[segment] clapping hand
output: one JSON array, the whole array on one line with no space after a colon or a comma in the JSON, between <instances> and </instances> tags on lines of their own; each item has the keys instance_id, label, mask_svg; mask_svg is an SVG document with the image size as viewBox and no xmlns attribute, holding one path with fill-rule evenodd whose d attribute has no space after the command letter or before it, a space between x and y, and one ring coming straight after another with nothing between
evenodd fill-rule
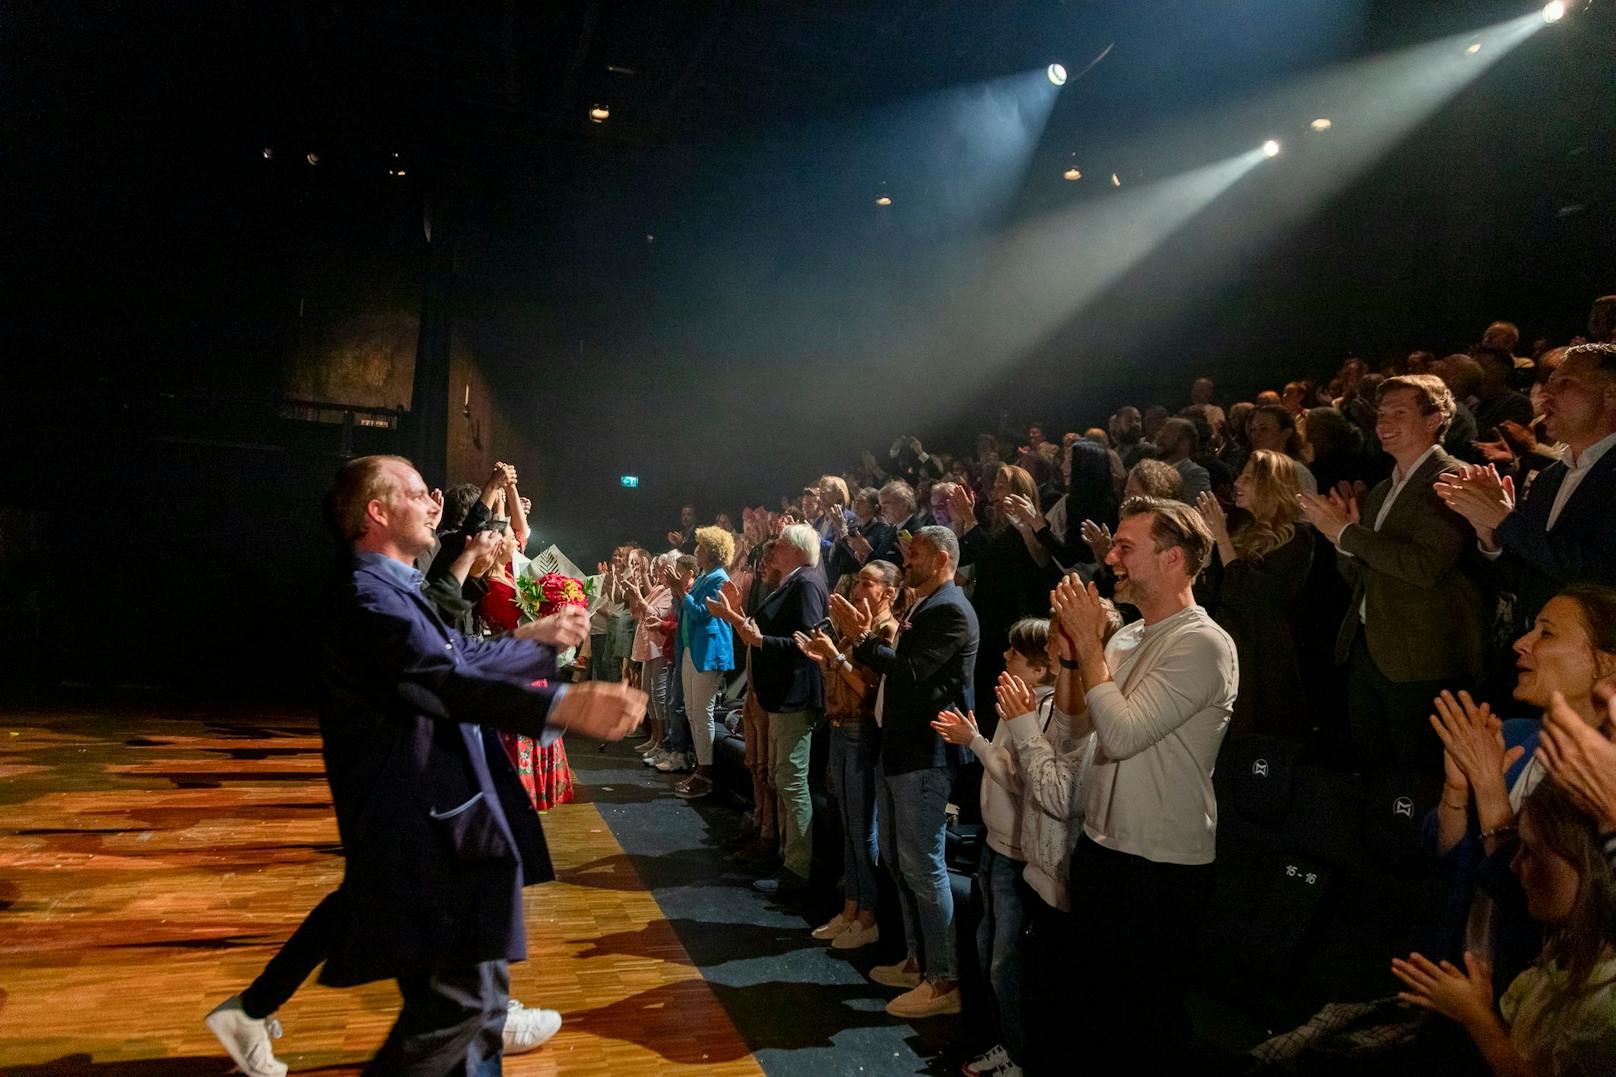
<instances>
[{"instance_id":1,"label":"clapping hand","mask_svg":"<svg viewBox=\"0 0 1616 1077\"><path fill-rule=\"evenodd\" d=\"M1409 988L1398 995L1401 1001L1440 1013L1470 1028L1475 1021L1493 1016L1492 971L1488 962L1467 951L1464 956L1466 970L1462 971L1446 960L1437 965L1418 953L1412 953L1407 960L1393 959L1391 972Z\"/></svg>"},{"instance_id":2,"label":"clapping hand","mask_svg":"<svg viewBox=\"0 0 1616 1077\"><path fill-rule=\"evenodd\" d=\"M682 546L686 541L686 537L683 532L675 530L670 530L665 537L671 549Z\"/></svg>"},{"instance_id":3,"label":"clapping hand","mask_svg":"<svg viewBox=\"0 0 1616 1077\"><path fill-rule=\"evenodd\" d=\"M996 708L1000 722L1007 722L1028 713L1032 713L1036 706L1036 694L1023 680L1008 673L1001 673L995 687Z\"/></svg>"},{"instance_id":4,"label":"clapping hand","mask_svg":"<svg viewBox=\"0 0 1616 1077\"><path fill-rule=\"evenodd\" d=\"M1230 539L1227 523L1227 515L1221 503L1209 492L1202 492L1197 496L1196 507L1211 531L1215 542L1222 544Z\"/></svg>"},{"instance_id":5,"label":"clapping hand","mask_svg":"<svg viewBox=\"0 0 1616 1077\"><path fill-rule=\"evenodd\" d=\"M1492 464L1482 465L1463 465L1456 471L1443 473L1434 484L1435 491L1448 506L1470 522L1484 542L1491 545L1492 533L1514 509L1515 497L1513 479L1508 476L1500 477Z\"/></svg>"},{"instance_id":6,"label":"clapping hand","mask_svg":"<svg viewBox=\"0 0 1616 1077\"><path fill-rule=\"evenodd\" d=\"M1347 526L1360 522L1359 500L1356 495L1338 487L1326 495L1298 493L1297 499L1303 516L1317 531L1334 544L1339 542L1340 536Z\"/></svg>"},{"instance_id":7,"label":"clapping hand","mask_svg":"<svg viewBox=\"0 0 1616 1077\"><path fill-rule=\"evenodd\" d=\"M862 601L856 607L841 595L832 594L829 598L828 615L844 639L857 639L870 630L875 620L867 599Z\"/></svg>"},{"instance_id":8,"label":"clapping hand","mask_svg":"<svg viewBox=\"0 0 1616 1077\"><path fill-rule=\"evenodd\" d=\"M962 715L955 709L939 711L936 719L929 724L947 743L962 747L968 746L979 733L973 710Z\"/></svg>"},{"instance_id":9,"label":"clapping hand","mask_svg":"<svg viewBox=\"0 0 1616 1077\"><path fill-rule=\"evenodd\" d=\"M1018 494L1008 494L1003 501L1003 511L1012 524L1020 529L1035 530L1043 520L1037 508L1030 499Z\"/></svg>"},{"instance_id":10,"label":"clapping hand","mask_svg":"<svg viewBox=\"0 0 1616 1077\"><path fill-rule=\"evenodd\" d=\"M1070 638L1074 646L1080 649L1087 640L1097 642L1103 638L1107 623L1107 615L1096 586L1091 582L1085 586L1077 574L1067 574L1050 594L1052 612L1059 623L1061 631Z\"/></svg>"},{"instance_id":11,"label":"clapping hand","mask_svg":"<svg viewBox=\"0 0 1616 1077\"><path fill-rule=\"evenodd\" d=\"M949 500L950 515L960 526L960 533L968 531L977 524L976 509L976 496L968 484L958 482L950 493Z\"/></svg>"},{"instance_id":12,"label":"clapping hand","mask_svg":"<svg viewBox=\"0 0 1616 1077\"><path fill-rule=\"evenodd\" d=\"M706 605L711 614L734 625L746 619L739 605L739 596L734 593L732 581L726 581L715 596L706 600Z\"/></svg>"},{"instance_id":13,"label":"clapping hand","mask_svg":"<svg viewBox=\"0 0 1616 1077\"><path fill-rule=\"evenodd\" d=\"M1085 519L1080 526L1080 534L1085 543L1089 546L1097 562L1103 562L1113 543L1113 538L1108 526L1099 524L1092 520Z\"/></svg>"},{"instance_id":14,"label":"clapping hand","mask_svg":"<svg viewBox=\"0 0 1616 1077\"><path fill-rule=\"evenodd\" d=\"M1616 746L1601 731L1590 726L1567 704L1563 695L1552 693L1550 706L1544 717L1538 753L1548 771L1590 817L1596 820L1602 833L1616 829ZM1616 696L1607 691L1601 700L1616 721ZM1608 685L1611 679L1607 678L1599 685ZM1596 698L1601 695L1596 685Z\"/></svg>"},{"instance_id":15,"label":"clapping hand","mask_svg":"<svg viewBox=\"0 0 1616 1077\"><path fill-rule=\"evenodd\" d=\"M834 661L839 652L834 641L823 630L815 629L811 636L799 631L792 634L799 649L804 655L821 663L827 664Z\"/></svg>"},{"instance_id":16,"label":"clapping hand","mask_svg":"<svg viewBox=\"0 0 1616 1077\"><path fill-rule=\"evenodd\" d=\"M636 727L644 716L648 697L644 692L613 681L597 681L571 685L547 715L547 723L610 742L620 739Z\"/></svg>"},{"instance_id":17,"label":"clapping hand","mask_svg":"<svg viewBox=\"0 0 1616 1077\"><path fill-rule=\"evenodd\" d=\"M444 496L441 489L434 488L429 495L433 506L428 511L427 524L435 531L440 523L444 506Z\"/></svg>"},{"instance_id":18,"label":"clapping hand","mask_svg":"<svg viewBox=\"0 0 1616 1077\"><path fill-rule=\"evenodd\" d=\"M861 563L867 560L873 552L873 547L864 535L856 531L848 534L846 540L847 546Z\"/></svg>"},{"instance_id":19,"label":"clapping hand","mask_svg":"<svg viewBox=\"0 0 1616 1077\"><path fill-rule=\"evenodd\" d=\"M1476 704L1468 692L1461 691L1456 698L1452 692L1445 690L1433 700L1438 714L1429 717L1430 724L1442 741L1447 756L1462 773L1473 791L1501 785L1505 773L1525 752L1524 746L1505 750L1501 723L1486 703Z\"/></svg>"}]
</instances>

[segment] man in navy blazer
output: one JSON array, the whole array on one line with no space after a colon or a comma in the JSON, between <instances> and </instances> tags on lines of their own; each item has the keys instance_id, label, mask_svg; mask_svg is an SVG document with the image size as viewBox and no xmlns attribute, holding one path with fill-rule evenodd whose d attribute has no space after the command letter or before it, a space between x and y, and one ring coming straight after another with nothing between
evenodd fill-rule
<instances>
[{"instance_id":1,"label":"man in navy blazer","mask_svg":"<svg viewBox=\"0 0 1616 1077\"><path fill-rule=\"evenodd\" d=\"M786 526L771 550L772 566L782 582L766 596L751 619L747 619L727 594L708 601L711 611L734 625L737 639L751 648L750 678L757 702L767 714L770 772L779 800L779 822L784 845L780 872L752 884L754 889L767 894L795 893L806 888L812 860L812 802L809 789L811 735L824 713L824 689L818 665L798 648L794 634L811 632L825 615L828 588L820 567L822 546L816 531L807 523Z\"/></svg>"},{"instance_id":2,"label":"man in navy blazer","mask_svg":"<svg viewBox=\"0 0 1616 1077\"><path fill-rule=\"evenodd\" d=\"M975 612L953 579L959 556L958 540L947 527L929 526L916 531L905 552L905 580L916 596L894 646L888 647L872 632L868 610L857 610L839 595L831 600L831 615L843 635L857 640L853 657L882 675L875 711L882 733L877 812L882 860L898 885L909 950L904 962L871 970L872 979L886 986L911 988L888 1004L888 1014L908 1018L959 1012L958 965L954 942L954 907L945 859L946 808L959 765L971 759L963 749L947 743L930 725L940 711L952 708L964 713L970 709L980 632Z\"/></svg>"},{"instance_id":3,"label":"man in navy blazer","mask_svg":"<svg viewBox=\"0 0 1616 1077\"><path fill-rule=\"evenodd\" d=\"M472 640L445 626L423 595L413 560L432 543L427 486L406 459L376 455L353 460L340 471L327 503L332 522L353 548L353 566L334 592L324 651L321 726L324 754L346 860L340 920L320 982L339 987L394 977L404 998L400 1016L366 1073L428 1077L499 1074L509 986L507 962L526 957L521 888L553 877L540 823L491 729L507 730L539 738L549 726L617 740L643 715L645 694L615 683L532 687L534 681L553 676L553 662L543 647L525 639Z\"/></svg>"},{"instance_id":4,"label":"man in navy blazer","mask_svg":"<svg viewBox=\"0 0 1616 1077\"><path fill-rule=\"evenodd\" d=\"M1616 501L1616 438L1616 344L1589 344L1571 347L1543 389L1544 422L1550 437L1568 447L1564 458L1541 470L1518 501L1490 468L1473 467L1435 485L1440 496L1474 526L1483 553L1498 566L1502 586L1515 594L1515 629L1525 631L1549 599L1572 583L1616 584L1616 547L1610 540L1611 505Z\"/></svg>"}]
</instances>

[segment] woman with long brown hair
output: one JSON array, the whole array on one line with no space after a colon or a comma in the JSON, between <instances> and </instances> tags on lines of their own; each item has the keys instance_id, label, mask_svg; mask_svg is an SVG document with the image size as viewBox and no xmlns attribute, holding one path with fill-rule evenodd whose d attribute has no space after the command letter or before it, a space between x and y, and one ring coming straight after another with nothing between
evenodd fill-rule
<instances>
[{"instance_id":1,"label":"woman with long brown hair","mask_svg":"<svg viewBox=\"0 0 1616 1077\"><path fill-rule=\"evenodd\" d=\"M974 675L975 711L986 725L995 725L995 691L1012 625L1024 617L1048 610L1048 592L1061 575L1036 533L1045 523L1036 483L1028 471L1015 465L1000 465L994 470L985 527L979 523L975 499L968 486L958 486L951 495L950 511L960 541L960 566L971 568L974 582L970 599L979 621L980 640ZM991 736L992 728L986 728L983 735Z\"/></svg>"},{"instance_id":2,"label":"woman with long brown hair","mask_svg":"<svg viewBox=\"0 0 1616 1077\"><path fill-rule=\"evenodd\" d=\"M1313 544L1311 528L1300 519L1296 462L1277 452L1260 449L1253 451L1235 482L1236 519L1233 530L1221 504L1210 494L1203 493L1196 504L1216 540L1216 552L1202 586L1204 606L1235 640L1242 677L1227 740L1256 732L1302 739L1310 727L1295 643L1290 626L1293 609L1305 583L1312 560Z\"/></svg>"}]
</instances>

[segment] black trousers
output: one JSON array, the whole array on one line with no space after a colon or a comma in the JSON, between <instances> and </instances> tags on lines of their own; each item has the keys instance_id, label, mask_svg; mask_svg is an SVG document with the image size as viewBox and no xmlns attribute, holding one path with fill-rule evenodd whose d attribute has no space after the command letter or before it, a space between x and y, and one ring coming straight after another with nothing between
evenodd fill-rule
<instances>
[{"instance_id":1,"label":"black trousers","mask_svg":"<svg viewBox=\"0 0 1616 1077\"><path fill-rule=\"evenodd\" d=\"M241 993L242 1008L248 1017L263 1019L281 1008L329 953L340 916L344 893L339 889L328 894L321 900L248 988Z\"/></svg>"},{"instance_id":2,"label":"black trousers","mask_svg":"<svg viewBox=\"0 0 1616 1077\"><path fill-rule=\"evenodd\" d=\"M1155 1072L1179 1073L1191 1038L1191 1026L1184 999L1195 969L1197 924L1211 895L1213 866L1161 863L1102 847L1084 835L1072 856L1069 889L1075 938L1072 952L1085 955L1084 965L1071 971L1071 986L1082 993L1073 997L1068 1013L1088 1027L1081 1043L1092 1044L1101 1064L1092 1072L1150 1072L1149 1062L1159 1064Z\"/></svg>"},{"instance_id":3,"label":"black trousers","mask_svg":"<svg viewBox=\"0 0 1616 1077\"><path fill-rule=\"evenodd\" d=\"M363 1072L366 1077L497 1077L502 1071L503 1032L507 1014L509 981L507 961L499 960L423 976L401 977L397 982L403 997L403 1007L384 1044Z\"/></svg>"},{"instance_id":4,"label":"black trousers","mask_svg":"<svg viewBox=\"0 0 1616 1077\"><path fill-rule=\"evenodd\" d=\"M1348 730L1355 767L1362 773L1396 770L1412 774L1442 775L1442 743L1429 724L1428 717L1435 713L1434 698L1445 688L1461 687L1456 683L1444 680L1395 682L1385 677L1376 665L1360 630L1352 645L1347 666Z\"/></svg>"}]
</instances>

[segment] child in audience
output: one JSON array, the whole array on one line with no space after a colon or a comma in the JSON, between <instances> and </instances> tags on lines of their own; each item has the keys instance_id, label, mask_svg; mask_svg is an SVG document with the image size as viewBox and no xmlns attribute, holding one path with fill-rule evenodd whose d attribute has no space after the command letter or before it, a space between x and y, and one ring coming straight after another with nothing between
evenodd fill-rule
<instances>
[{"instance_id":1,"label":"child in audience","mask_svg":"<svg viewBox=\"0 0 1616 1077\"><path fill-rule=\"evenodd\" d=\"M983 908L977 931L978 962L989 985L990 1008L999 1032L998 1043L963 1068L967 1077L990 1073L1000 1077L1019 1077L1025 1056L1025 1040L1020 1009L1022 952L1021 941L1031 903L1023 877L1027 861L1020 848L1022 788L1009 741L1009 726L1001 721L991 742L980 734L973 712L963 716L946 710L931 724L948 742L968 748L982 763L986 776L980 787L981 810L986 833L976 880ZM1004 651L1005 675L1033 688L1035 709L1048 735L1053 711L1053 660L1049 654L1050 622L1043 618L1025 618L1011 625L1008 648Z\"/></svg>"}]
</instances>

